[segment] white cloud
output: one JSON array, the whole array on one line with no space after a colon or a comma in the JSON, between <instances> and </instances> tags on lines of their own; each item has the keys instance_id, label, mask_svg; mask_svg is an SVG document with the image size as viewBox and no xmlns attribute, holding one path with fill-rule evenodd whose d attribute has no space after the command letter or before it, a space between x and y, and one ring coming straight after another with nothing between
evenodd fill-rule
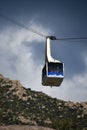
<instances>
[{"instance_id":1,"label":"white cloud","mask_svg":"<svg viewBox=\"0 0 87 130\"><path fill-rule=\"evenodd\" d=\"M32 46L26 46L25 43L28 42L28 44L33 43L31 44L35 44L35 42L41 43L41 42L46 40L42 37L36 34L31 32L24 29L20 29L16 28L15 29L10 27L6 30L2 30L0 33L0 62L1 60L0 67L0 72L6 76L8 76L8 77L21 80L22 83L27 87L32 87L33 89L40 85L41 82L40 81L39 77L41 71L41 67L40 63L37 67L36 65L33 58L33 54L31 50ZM30 28L41 31L44 34L48 34L49 32L50 31L44 28L44 27L40 25L40 26L33 23L32 22L32 26L30 23Z\"/></svg>"}]
</instances>

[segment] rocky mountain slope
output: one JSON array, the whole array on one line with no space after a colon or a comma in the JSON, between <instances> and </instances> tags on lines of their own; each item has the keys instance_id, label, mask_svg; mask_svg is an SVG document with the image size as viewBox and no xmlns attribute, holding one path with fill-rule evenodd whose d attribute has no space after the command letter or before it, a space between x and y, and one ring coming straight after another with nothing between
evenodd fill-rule
<instances>
[{"instance_id":1,"label":"rocky mountain slope","mask_svg":"<svg viewBox=\"0 0 87 130\"><path fill-rule=\"evenodd\" d=\"M56 99L57 98L52 98L45 94L41 92L37 92L33 91L29 88L28 89L24 88L18 80L10 80L9 78L5 78L1 73L0 76L0 124L1 126L6 125L27 125L42 126L49 127L53 128L57 130L82 130L87 128L87 102L78 103L68 102Z\"/></svg>"}]
</instances>

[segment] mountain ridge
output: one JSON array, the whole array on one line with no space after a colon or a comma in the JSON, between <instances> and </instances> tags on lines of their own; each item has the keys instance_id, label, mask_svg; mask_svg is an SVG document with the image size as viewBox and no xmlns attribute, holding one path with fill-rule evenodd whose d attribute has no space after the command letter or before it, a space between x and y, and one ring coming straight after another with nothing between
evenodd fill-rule
<instances>
[{"instance_id":1,"label":"mountain ridge","mask_svg":"<svg viewBox=\"0 0 87 130\"><path fill-rule=\"evenodd\" d=\"M73 129L70 130L77 129L79 126L79 130L87 127L87 102L82 102L80 103L76 102L76 103L69 101L65 101L50 97L50 96L41 92L32 91L30 88L25 88L21 85L20 81L16 80L10 80L9 78L5 78L1 73L0 76L0 117L1 117L0 121L0 125L27 125L42 126L49 127L61 130L65 125L66 129L69 127Z\"/></svg>"}]
</instances>

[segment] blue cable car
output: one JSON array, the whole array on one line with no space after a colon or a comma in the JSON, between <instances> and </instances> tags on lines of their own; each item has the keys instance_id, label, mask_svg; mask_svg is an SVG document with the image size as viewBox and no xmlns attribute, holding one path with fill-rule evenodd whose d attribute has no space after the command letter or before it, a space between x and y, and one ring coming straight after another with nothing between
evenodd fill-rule
<instances>
[{"instance_id":1,"label":"blue cable car","mask_svg":"<svg viewBox=\"0 0 87 130\"><path fill-rule=\"evenodd\" d=\"M42 70L42 85L47 86L60 86L64 78L64 63L60 62L60 61L55 59L51 56L50 41L51 40L55 40L57 39L53 36L48 36L46 39L46 46L45 61L45 65Z\"/></svg>"}]
</instances>

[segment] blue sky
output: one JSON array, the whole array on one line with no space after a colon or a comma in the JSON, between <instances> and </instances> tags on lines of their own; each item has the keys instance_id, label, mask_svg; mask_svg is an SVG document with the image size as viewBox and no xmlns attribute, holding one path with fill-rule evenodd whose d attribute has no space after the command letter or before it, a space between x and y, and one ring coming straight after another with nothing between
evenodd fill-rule
<instances>
[{"instance_id":1,"label":"blue sky","mask_svg":"<svg viewBox=\"0 0 87 130\"><path fill-rule=\"evenodd\" d=\"M65 65L65 77L64 81L61 86L62 87L55 88L45 87L41 85L41 72L44 65L45 40L44 38L37 35L31 32L27 31L27 30L16 25L0 16L0 62L1 60L0 67L0 73L12 79L16 79L20 80L23 85L28 88L28 87L32 89L32 90L41 91L53 97L54 97L65 100L75 101L87 101L87 45L87 40L55 41L51 43L52 51L52 56L59 60L63 61ZM85 0L55 0L51 1L45 0L9 0L0 0L0 14L4 14L10 18L15 20L23 24L29 28L39 32L45 35L53 35L59 38L70 37L87 37L87 1Z\"/></svg>"}]
</instances>

